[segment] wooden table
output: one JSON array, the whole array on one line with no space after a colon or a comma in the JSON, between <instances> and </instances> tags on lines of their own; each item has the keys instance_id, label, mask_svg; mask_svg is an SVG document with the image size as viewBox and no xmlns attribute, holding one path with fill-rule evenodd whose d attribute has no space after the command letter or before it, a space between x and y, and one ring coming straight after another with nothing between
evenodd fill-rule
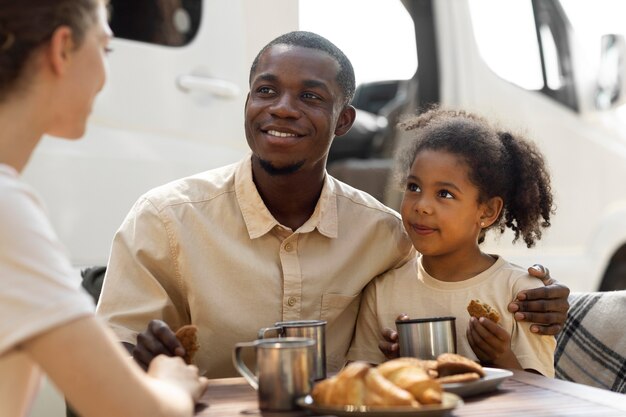
<instances>
[{"instance_id":1,"label":"wooden table","mask_svg":"<svg viewBox=\"0 0 626 417\"><path fill-rule=\"evenodd\" d=\"M514 417L568 416L595 417L626 417L626 395L620 394L583 385L549 378L521 371L515 371L513 376L502 383L498 390L490 393L464 399L464 404L454 409L451 415L455 417L493 417L497 416ZM259 415L256 392L241 378L213 379L201 402L209 406L197 412L196 417L230 417L234 416ZM305 416L304 412L273 413L273 415L294 417Z\"/></svg>"}]
</instances>

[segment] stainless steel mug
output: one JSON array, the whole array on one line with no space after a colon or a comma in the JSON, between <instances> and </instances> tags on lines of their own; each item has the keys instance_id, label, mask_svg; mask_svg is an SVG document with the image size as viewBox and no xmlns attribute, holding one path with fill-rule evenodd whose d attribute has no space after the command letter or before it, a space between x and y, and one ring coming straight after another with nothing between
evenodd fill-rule
<instances>
[{"instance_id":1,"label":"stainless steel mug","mask_svg":"<svg viewBox=\"0 0 626 417\"><path fill-rule=\"evenodd\" d=\"M414 357L422 359L436 359L439 354L446 353L456 353L456 340L455 317L437 317L435 318L429 318L405 320L397 320L396 325L398 333L399 350L400 356L405 356Z\"/></svg>"},{"instance_id":2,"label":"stainless steel mug","mask_svg":"<svg viewBox=\"0 0 626 417\"><path fill-rule=\"evenodd\" d=\"M315 380L326 379L326 367L325 330L327 322L320 320L301 320L299 321L288 321L275 323L273 327L263 328L259 330L258 338L263 340L268 332L275 331L278 337L301 337L313 339L316 343L315 368L314 376Z\"/></svg>"},{"instance_id":3,"label":"stainless steel mug","mask_svg":"<svg viewBox=\"0 0 626 417\"><path fill-rule=\"evenodd\" d=\"M296 400L309 394L313 384L315 345L315 341L311 339L286 337L282 338L259 339L251 342L237 343L233 351L233 363L237 370L258 393L259 408L263 411L287 411L297 409ZM244 349L254 349L256 353L256 362L257 374L255 375L244 363L241 356Z\"/></svg>"}]
</instances>

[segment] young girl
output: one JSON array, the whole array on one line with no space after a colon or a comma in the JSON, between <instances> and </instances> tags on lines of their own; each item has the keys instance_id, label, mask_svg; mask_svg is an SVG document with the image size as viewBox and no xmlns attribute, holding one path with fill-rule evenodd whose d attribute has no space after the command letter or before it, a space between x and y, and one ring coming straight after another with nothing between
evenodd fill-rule
<instances>
[{"instance_id":1,"label":"young girl","mask_svg":"<svg viewBox=\"0 0 626 417\"><path fill-rule=\"evenodd\" d=\"M530 247L541 237L542 229L549 226L553 208L549 176L543 159L536 147L522 137L497 130L481 118L465 112L434 109L406 122L404 128L413 141L408 150L401 155L400 167L404 174L405 189L401 209L403 223L419 256L400 271L377 279L368 286L361 304L355 337L349 355L350 360L365 360L375 363L383 361L384 357L377 347L382 328L395 328L395 319L402 312L413 318L456 316L457 353L480 361L484 365L504 368L533 370L547 376L553 376L554 337L532 334L528 323L517 322L506 308L520 290L541 286L541 282L529 276L526 270L510 263L498 256L482 252L479 245L490 228L502 234L509 227L514 233L514 242L520 238ZM488 319L470 318L466 308L470 301L477 298L499 311L501 322L496 324Z\"/></svg>"},{"instance_id":2,"label":"young girl","mask_svg":"<svg viewBox=\"0 0 626 417\"><path fill-rule=\"evenodd\" d=\"M95 95L102 87L106 77L105 57L111 33L107 23L105 6L101 0L0 0L0 416L27 416L42 373L46 373L83 417L110 416L193 416L194 402L204 391L207 381L199 377L195 367L185 365L181 359L159 356L145 373L131 360L109 330L94 317L94 304L80 286L80 277L74 271L44 212L42 203L36 194L19 176L40 139L46 133L67 138L79 138L83 134Z\"/></svg>"}]
</instances>

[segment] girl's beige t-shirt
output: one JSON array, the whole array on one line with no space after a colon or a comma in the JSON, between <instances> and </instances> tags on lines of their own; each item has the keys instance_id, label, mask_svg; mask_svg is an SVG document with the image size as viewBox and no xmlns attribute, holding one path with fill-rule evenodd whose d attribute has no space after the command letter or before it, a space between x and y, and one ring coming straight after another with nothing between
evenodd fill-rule
<instances>
[{"instance_id":1,"label":"girl's beige t-shirt","mask_svg":"<svg viewBox=\"0 0 626 417\"><path fill-rule=\"evenodd\" d=\"M530 322L517 322L507 308L509 303L514 300L520 290L534 288L544 285L540 280L530 276L525 269L506 261L500 257L490 268L470 279L459 282L443 282L432 277L423 268L420 257L416 257L413 261L370 284L364 293L359 313L355 337L348 355L349 360L364 360L374 363L384 362L384 356L377 347L384 327L396 329L395 320L400 313L407 313L411 319L448 316L456 317L455 323L457 340L457 353L472 359L477 359L469 344L466 335L470 317L467 311L467 306L472 299L479 299L495 308L501 315L500 325L511 335L511 347L523 368L536 370L549 377L554 377L553 361L556 342L554 336L540 336L530 332Z\"/></svg>"},{"instance_id":2,"label":"girl's beige t-shirt","mask_svg":"<svg viewBox=\"0 0 626 417\"><path fill-rule=\"evenodd\" d=\"M26 416L38 386L40 375L37 365L19 348L22 342L59 325L86 315L93 314L94 307L92 299L82 288L80 276L72 267L64 248L60 243L44 211L43 205L32 189L19 179L18 174L12 167L0 163L0 415L15 416Z\"/></svg>"}]
</instances>

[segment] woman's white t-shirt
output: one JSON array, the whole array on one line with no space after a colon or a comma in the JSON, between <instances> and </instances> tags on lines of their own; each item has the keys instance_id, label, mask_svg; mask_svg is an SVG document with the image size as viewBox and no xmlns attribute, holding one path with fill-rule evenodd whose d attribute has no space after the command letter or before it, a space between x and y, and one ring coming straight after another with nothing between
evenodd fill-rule
<instances>
[{"instance_id":1,"label":"woman's white t-shirt","mask_svg":"<svg viewBox=\"0 0 626 417\"><path fill-rule=\"evenodd\" d=\"M20 179L16 170L6 164L0 164L0 416L22 416L26 414L38 387L40 376L38 366L19 348L22 342L60 325L83 316L93 314L94 308L93 301L81 286L81 279L72 267L64 248L59 241L44 211L43 205L33 190Z\"/></svg>"}]
</instances>

